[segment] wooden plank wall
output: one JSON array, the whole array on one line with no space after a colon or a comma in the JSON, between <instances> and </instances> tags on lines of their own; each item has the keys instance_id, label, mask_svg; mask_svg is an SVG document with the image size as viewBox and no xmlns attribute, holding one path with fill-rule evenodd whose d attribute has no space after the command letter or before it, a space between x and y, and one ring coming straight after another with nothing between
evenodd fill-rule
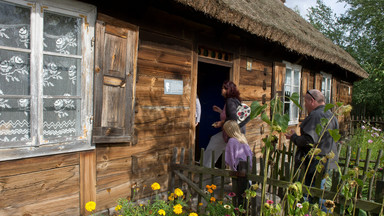
<instances>
[{"instance_id":1,"label":"wooden plank wall","mask_svg":"<svg viewBox=\"0 0 384 216\"><path fill-rule=\"evenodd\" d=\"M261 104L263 104L263 97L265 103L269 103L271 99L272 77L272 62L268 62L262 61L252 58L241 56L240 61L240 69L239 88L241 95L240 95L244 102L250 105L253 101L257 101ZM269 133L269 129L266 123L259 118L250 121L247 125L247 129L246 136L250 146L253 151L255 155L260 155L263 143L261 139ZM252 70L247 70L247 59L252 61Z\"/></svg>"},{"instance_id":2,"label":"wooden plank wall","mask_svg":"<svg viewBox=\"0 0 384 216\"><path fill-rule=\"evenodd\" d=\"M132 196L133 188L139 190L136 194L136 198L150 195L152 191L150 185L156 181L161 185L163 191L167 191L169 164L173 147L187 147L189 143L189 131L192 124L190 120L190 108L192 52L192 42L174 38L160 34L143 30L139 32L139 44L138 67L136 84L135 127L135 134L137 141L135 145L114 144L97 146L97 202L102 204L96 207L100 210L114 206L118 198ZM164 79L183 80L184 87L183 95L164 95Z\"/></svg>"},{"instance_id":3,"label":"wooden plank wall","mask_svg":"<svg viewBox=\"0 0 384 216\"><path fill-rule=\"evenodd\" d=\"M0 215L76 215L80 215L79 201L79 184L80 180L79 171L79 158L80 153L71 153L69 154L63 154L25 159L0 162Z\"/></svg>"}]
</instances>

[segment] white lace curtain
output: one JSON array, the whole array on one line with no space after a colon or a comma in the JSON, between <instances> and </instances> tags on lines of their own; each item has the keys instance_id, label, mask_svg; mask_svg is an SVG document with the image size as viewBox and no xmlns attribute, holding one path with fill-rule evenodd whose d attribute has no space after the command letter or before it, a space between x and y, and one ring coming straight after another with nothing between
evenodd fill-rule
<instances>
[{"instance_id":1,"label":"white lace curtain","mask_svg":"<svg viewBox=\"0 0 384 216\"><path fill-rule=\"evenodd\" d=\"M43 15L43 36L42 41L43 53L38 53L43 59L42 65L43 71L32 68L30 63L36 60L31 58L31 43L36 42L31 35L31 8L0 2L0 129L0 141L4 142L15 141L25 141L31 139L31 128L35 126L31 118L31 105L38 101L32 101L32 98L40 98L42 102L42 109L35 112L43 112L43 135L45 139L59 137L78 136L80 129L81 91L81 23L83 19L45 11ZM35 89L31 89L31 86L42 87L43 92L40 96ZM35 103L34 108L39 106ZM31 77L38 77L32 80ZM35 79L36 83L32 84Z\"/></svg>"}]
</instances>

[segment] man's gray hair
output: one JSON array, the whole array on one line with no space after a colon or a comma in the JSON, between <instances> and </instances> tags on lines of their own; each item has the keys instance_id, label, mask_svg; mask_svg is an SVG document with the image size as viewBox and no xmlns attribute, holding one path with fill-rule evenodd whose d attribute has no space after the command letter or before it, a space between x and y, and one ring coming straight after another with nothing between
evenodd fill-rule
<instances>
[{"instance_id":1,"label":"man's gray hair","mask_svg":"<svg viewBox=\"0 0 384 216\"><path fill-rule=\"evenodd\" d=\"M316 89L313 89L309 90L309 91L316 100L318 103L322 103L325 102L325 98L322 92Z\"/></svg>"}]
</instances>

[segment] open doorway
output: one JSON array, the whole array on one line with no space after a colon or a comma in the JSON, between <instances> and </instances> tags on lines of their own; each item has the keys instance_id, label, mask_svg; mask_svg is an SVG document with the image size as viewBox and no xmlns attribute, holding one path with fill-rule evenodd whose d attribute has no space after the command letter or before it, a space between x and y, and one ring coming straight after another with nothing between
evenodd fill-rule
<instances>
[{"instance_id":1,"label":"open doorway","mask_svg":"<svg viewBox=\"0 0 384 216\"><path fill-rule=\"evenodd\" d=\"M230 67L226 67L218 65L200 62L198 64L198 75L197 90L197 94L200 100L201 106L201 116L200 123L196 129L195 160L198 161L200 160L200 154L201 148L206 148L212 135L213 135L221 131L221 129L217 129L211 126L213 123L220 120L220 115L212 110L213 104L223 108L224 104L224 99L221 94L221 90L223 82L230 79Z\"/></svg>"}]
</instances>

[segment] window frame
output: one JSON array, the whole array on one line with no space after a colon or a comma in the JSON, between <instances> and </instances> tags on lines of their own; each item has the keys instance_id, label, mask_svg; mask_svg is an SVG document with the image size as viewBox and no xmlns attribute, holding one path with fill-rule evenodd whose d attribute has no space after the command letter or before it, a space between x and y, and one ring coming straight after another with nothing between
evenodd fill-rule
<instances>
[{"instance_id":1,"label":"window frame","mask_svg":"<svg viewBox=\"0 0 384 216\"><path fill-rule=\"evenodd\" d=\"M60 1L38 0L28 2L21 0L0 0L3 2L24 7L30 8L30 50L5 46L0 46L1 50L29 53L30 57L30 94L28 97L30 101L30 139L25 142L21 141L13 142L0 142L0 161L64 153L95 149L91 142L92 133L93 97L93 81L94 51L93 42L96 19L96 7L88 4L71 0ZM43 61L44 55L59 57L69 57L73 59L80 59L81 69L81 81L79 81L81 92L76 96L67 96L80 101L80 115L78 132L79 136L68 138L44 138L43 133L43 100L51 97L43 95ZM80 18L82 19L81 48L81 54L75 55L68 55L43 50L43 30L44 12L50 12Z\"/></svg>"},{"instance_id":2,"label":"window frame","mask_svg":"<svg viewBox=\"0 0 384 216\"><path fill-rule=\"evenodd\" d=\"M299 97L300 99L301 93L302 66L285 61L282 62L286 65L285 71L284 82L284 93L287 86L286 82L287 70L287 69L291 69L291 79L292 81L290 85L291 91L292 93L294 87L298 87L298 91ZM289 120L288 125L295 125L299 123L300 115L299 108L290 100L289 102L290 106L289 113ZM299 85L297 86L294 85L294 71L297 70L299 71ZM296 106L297 112L297 118L295 119L293 119L293 108L295 108ZM284 108L288 103L285 102L285 101L285 92L283 100L284 102ZM299 101L298 101L299 103L301 102Z\"/></svg>"},{"instance_id":3,"label":"window frame","mask_svg":"<svg viewBox=\"0 0 384 216\"><path fill-rule=\"evenodd\" d=\"M332 103L332 75L327 73L321 72L322 78L321 92L322 92L325 98L325 104ZM327 99L326 95L326 91L329 91L329 96ZM330 86L327 85L329 79ZM326 89L325 89L323 84L324 84L325 82ZM327 101L328 100L330 101Z\"/></svg>"}]
</instances>

